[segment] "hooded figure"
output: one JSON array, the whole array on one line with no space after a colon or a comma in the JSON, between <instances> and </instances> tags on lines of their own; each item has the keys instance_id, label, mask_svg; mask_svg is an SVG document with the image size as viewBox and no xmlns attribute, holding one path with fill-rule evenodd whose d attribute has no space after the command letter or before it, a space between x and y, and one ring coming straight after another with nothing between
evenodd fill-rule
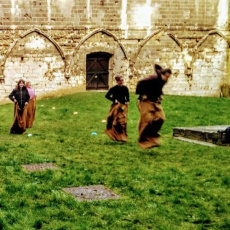
<instances>
[{"instance_id":1,"label":"hooded figure","mask_svg":"<svg viewBox=\"0 0 230 230\"><path fill-rule=\"evenodd\" d=\"M139 131L139 137L138 141L141 148L146 149L159 146L160 144L160 136L159 131L165 120L165 115L161 104L163 92L162 89L171 75L171 69L164 69L158 65L154 65L155 70L156 74L142 80L137 83L136 92L139 96L138 100L138 106L140 113L140 119L138 127Z\"/></svg>"}]
</instances>

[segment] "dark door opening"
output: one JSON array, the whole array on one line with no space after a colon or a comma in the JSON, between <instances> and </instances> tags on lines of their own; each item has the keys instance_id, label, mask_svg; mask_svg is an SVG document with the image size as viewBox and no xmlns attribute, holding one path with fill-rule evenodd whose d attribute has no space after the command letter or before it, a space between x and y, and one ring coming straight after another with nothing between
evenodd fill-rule
<instances>
[{"instance_id":1,"label":"dark door opening","mask_svg":"<svg viewBox=\"0 0 230 230\"><path fill-rule=\"evenodd\" d=\"M97 52L97 53L88 54L87 56L86 65L86 90L91 90L108 89L109 87L109 62L110 58L112 55L108 53L101 52Z\"/></svg>"}]
</instances>

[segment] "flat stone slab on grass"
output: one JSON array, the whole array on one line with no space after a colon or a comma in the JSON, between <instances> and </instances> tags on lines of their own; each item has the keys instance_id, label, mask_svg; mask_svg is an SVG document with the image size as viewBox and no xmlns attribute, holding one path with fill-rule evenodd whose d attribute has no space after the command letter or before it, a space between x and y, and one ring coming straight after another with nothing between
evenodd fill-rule
<instances>
[{"instance_id":1,"label":"flat stone slab on grass","mask_svg":"<svg viewBox=\"0 0 230 230\"><path fill-rule=\"evenodd\" d=\"M185 141L194 140L197 142L195 143L204 144L205 141L207 144L215 145L220 145L225 146L229 144L224 143L222 139L222 134L218 131L225 131L227 127L229 127L230 125L220 125L218 126L209 126L189 127L177 127L173 128L173 135L176 139Z\"/></svg>"},{"instance_id":2,"label":"flat stone slab on grass","mask_svg":"<svg viewBox=\"0 0 230 230\"><path fill-rule=\"evenodd\" d=\"M195 140L187 138L179 137L173 137L177 140L178 140L191 143L196 144L198 144L211 147L216 147L217 145L210 143L202 141Z\"/></svg>"},{"instance_id":3,"label":"flat stone slab on grass","mask_svg":"<svg viewBox=\"0 0 230 230\"><path fill-rule=\"evenodd\" d=\"M98 200L117 199L121 197L109 189L108 189L101 185L98 185L94 186L78 187L64 188L63 190L68 193L73 195L78 201L85 201Z\"/></svg>"},{"instance_id":4,"label":"flat stone slab on grass","mask_svg":"<svg viewBox=\"0 0 230 230\"><path fill-rule=\"evenodd\" d=\"M42 171L43 171L47 169L57 169L59 168L52 163L45 163L43 164L34 164L26 165L22 165L23 168L26 169L27 172Z\"/></svg>"}]
</instances>

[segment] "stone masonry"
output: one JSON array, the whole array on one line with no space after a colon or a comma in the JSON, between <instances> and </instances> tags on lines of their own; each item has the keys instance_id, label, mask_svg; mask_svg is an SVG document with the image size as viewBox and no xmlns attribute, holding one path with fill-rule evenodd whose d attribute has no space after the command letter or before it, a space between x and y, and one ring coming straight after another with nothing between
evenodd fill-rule
<instances>
[{"instance_id":1,"label":"stone masonry","mask_svg":"<svg viewBox=\"0 0 230 230\"><path fill-rule=\"evenodd\" d=\"M114 78L115 74L124 74L125 82L133 91L138 80L153 74L153 63L158 63L165 67L170 67L173 71L173 75L165 89L165 94L182 95L211 96L229 96L230 92L230 31L229 12L230 4L229 0L0 0L0 100L6 98L20 78L31 81L38 95L63 89L67 90L71 88L86 85L86 55L96 52L105 52L111 54L109 61L109 87L115 84Z\"/></svg>"}]
</instances>

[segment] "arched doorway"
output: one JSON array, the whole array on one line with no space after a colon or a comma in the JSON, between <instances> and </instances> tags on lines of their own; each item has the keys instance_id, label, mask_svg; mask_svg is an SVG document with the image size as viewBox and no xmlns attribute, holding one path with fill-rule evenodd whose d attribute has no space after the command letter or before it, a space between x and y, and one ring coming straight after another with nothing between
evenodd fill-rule
<instances>
[{"instance_id":1,"label":"arched doorway","mask_svg":"<svg viewBox=\"0 0 230 230\"><path fill-rule=\"evenodd\" d=\"M101 90L105 89L105 90L109 88L109 62L112 55L112 54L104 52L97 52L89 54L88 54L86 58L86 90Z\"/></svg>"}]
</instances>

